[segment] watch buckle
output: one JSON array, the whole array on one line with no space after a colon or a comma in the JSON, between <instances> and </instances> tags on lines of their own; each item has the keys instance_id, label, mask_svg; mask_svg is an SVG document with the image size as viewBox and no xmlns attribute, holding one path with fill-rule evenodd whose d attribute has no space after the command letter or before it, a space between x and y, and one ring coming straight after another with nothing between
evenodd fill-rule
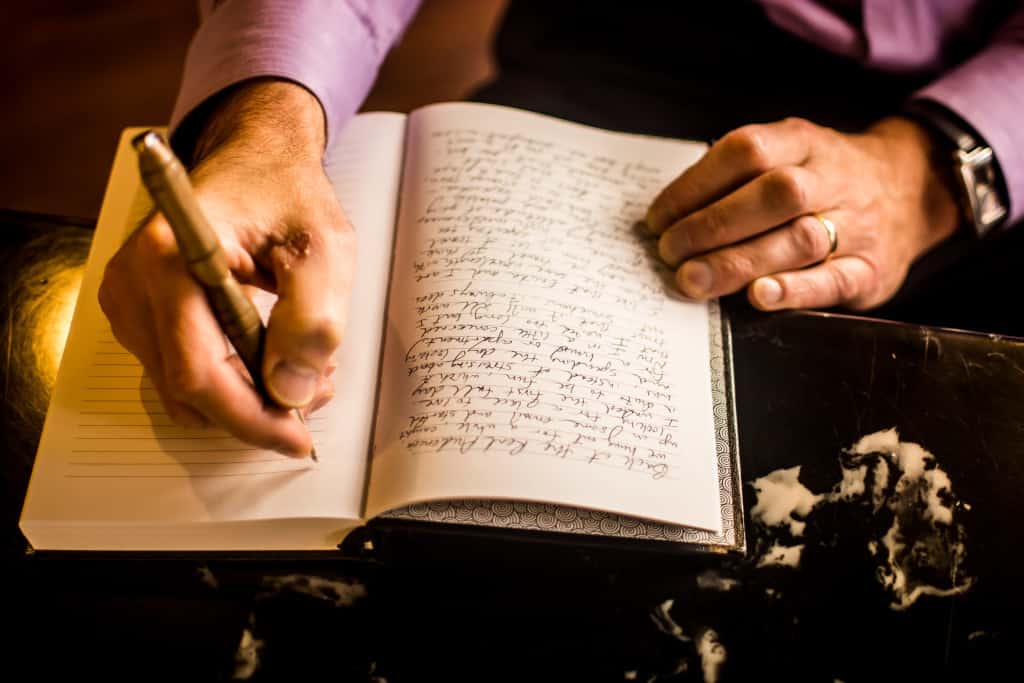
<instances>
[{"instance_id":1,"label":"watch buckle","mask_svg":"<svg viewBox=\"0 0 1024 683\"><path fill-rule=\"evenodd\" d=\"M976 147L969 151L959 150L955 151L959 172L964 188L971 217L980 234L986 233L998 224L1007 214L1007 208L1001 203L996 186L996 178L992 167L993 153L989 147Z\"/></svg>"}]
</instances>

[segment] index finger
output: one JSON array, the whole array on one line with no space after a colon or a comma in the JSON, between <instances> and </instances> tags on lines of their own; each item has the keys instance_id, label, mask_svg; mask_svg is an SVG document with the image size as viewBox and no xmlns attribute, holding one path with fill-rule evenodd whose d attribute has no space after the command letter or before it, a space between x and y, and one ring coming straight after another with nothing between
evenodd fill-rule
<instances>
[{"instance_id":1,"label":"index finger","mask_svg":"<svg viewBox=\"0 0 1024 683\"><path fill-rule=\"evenodd\" d=\"M289 411L266 405L253 386L230 361L227 343L201 288L185 271L183 263L169 270L153 291L155 335L160 353L163 375L160 385L170 399L191 407L238 438L254 445L297 456L307 455L312 445L311 438L305 427Z\"/></svg>"},{"instance_id":2,"label":"index finger","mask_svg":"<svg viewBox=\"0 0 1024 683\"><path fill-rule=\"evenodd\" d=\"M710 147L704 156L663 189L650 206L646 220L648 227L656 234L660 234L679 219L721 198L756 177L778 166L797 166L807 160L810 145L807 140L807 130L812 124L800 119L792 118L770 124L752 124L731 131Z\"/></svg>"}]
</instances>

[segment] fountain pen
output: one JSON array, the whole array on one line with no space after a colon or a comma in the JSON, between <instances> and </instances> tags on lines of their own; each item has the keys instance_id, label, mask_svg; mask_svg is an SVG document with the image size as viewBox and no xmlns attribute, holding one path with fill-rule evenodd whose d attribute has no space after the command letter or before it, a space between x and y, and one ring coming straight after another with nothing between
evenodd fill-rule
<instances>
[{"instance_id":1,"label":"fountain pen","mask_svg":"<svg viewBox=\"0 0 1024 683\"><path fill-rule=\"evenodd\" d=\"M159 133L151 130L134 136L132 144L138 155L141 179L159 209L169 223L189 271L203 289L219 325L232 344L250 375L256 390L267 403L276 404L266 389L262 376L262 361L265 338L265 328L257 309L228 268L219 240L200 209L186 171L168 144ZM296 408L295 415L304 423L302 413ZM310 454L314 461L318 460L314 447Z\"/></svg>"}]
</instances>

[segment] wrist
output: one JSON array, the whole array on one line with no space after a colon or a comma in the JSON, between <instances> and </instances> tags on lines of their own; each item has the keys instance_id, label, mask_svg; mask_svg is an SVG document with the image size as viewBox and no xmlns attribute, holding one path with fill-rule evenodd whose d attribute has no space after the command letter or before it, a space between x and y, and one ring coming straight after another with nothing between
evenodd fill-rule
<instances>
[{"instance_id":1,"label":"wrist","mask_svg":"<svg viewBox=\"0 0 1024 683\"><path fill-rule=\"evenodd\" d=\"M197 134L191 157L193 166L219 151L229 149L245 154L251 153L265 159L286 159L291 163L307 161L321 163L326 135L323 109L315 96L303 87L291 82L278 79L253 79L231 88L219 96L212 104Z\"/></svg>"}]
</instances>

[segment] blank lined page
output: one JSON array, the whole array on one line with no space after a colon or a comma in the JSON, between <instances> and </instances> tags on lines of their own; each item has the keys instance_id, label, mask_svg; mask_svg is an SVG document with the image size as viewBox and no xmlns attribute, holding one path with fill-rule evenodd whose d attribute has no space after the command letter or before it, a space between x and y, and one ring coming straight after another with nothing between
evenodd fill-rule
<instances>
[{"instance_id":1,"label":"blank lined page","mask_svg":"<svg viewBox=\"0 0 1024 683\"><path fill-rule=\"evenodd\" d=\"M101 541L105 547L188 547L192 544L229 549L237 547L231 533L218 538L215 524L293 518L359 519L377 379L377 368L402 157L404 115L372 114L355 118L329 151L327 165L330 178L359 237L359 255L349 323L338 358L336 398L307 419L321 463L288 457L245 444L219 429L189 429L176 426L164 411L156 393L137 360L116 341L96 299L105 264L149 208L149 199L138 178L137 162L129 141L138 130L128 130L122 135L45 426L22 518L22 528L35 547L87 547ZM270 547L332 546L329 539L267 539L255 540ZM119 526L167 527L169 539L148 538L116 531ZM202 542L189 538L189 524L201 530ZM248 548L254 542L251 535L241 542ZM257 304L269 308L271 295Z\"/></svg>"}]
</instances>

